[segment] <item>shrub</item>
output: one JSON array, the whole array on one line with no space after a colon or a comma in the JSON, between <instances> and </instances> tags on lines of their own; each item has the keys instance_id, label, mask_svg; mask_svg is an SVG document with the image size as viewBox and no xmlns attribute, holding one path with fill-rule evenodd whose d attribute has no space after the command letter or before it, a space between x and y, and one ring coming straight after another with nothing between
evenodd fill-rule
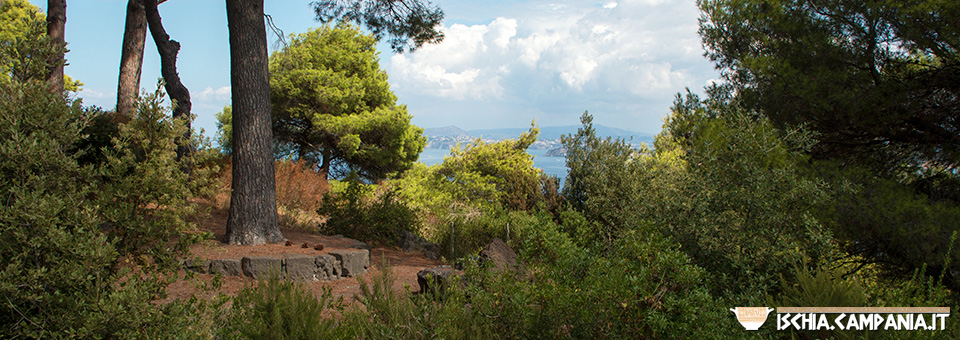
<instances>
[{"instance_id":1,"label":"shrub","mask_svg":"<svg viewBox=\"0 0 960 340\"><path fill-rule=\"evenodd\" d=\"M69 105L60 95L49 93L42 82L16 83L0 84L0 171L0 192L4 192L0 212L0 261L5 265L0 271L0 295L5 303L0 308L0 334L6 338L64 337L69 338L120 338L199 337L204 331L181 327L194 312L154 305L152 301L162 297L171 269L178 266L176 258L196 236L188 234L182 221L186 199L189 194L175 158L173 137L180 135L172 121L154 119L163 114L148 100L142 104L139 120L123 128L106 155L106 163L81 165L77 160L85 151L75 149L80 144L86 115L77 101ZM132 267L128 260L142 265Z\"/></svg>"},{"instance_id":2,"label":"shrub","mask_svg":"<svg viewBox=\"0 0 960 340\"><path fill-rule=\"evenodd\" d=\"M507 226L511 221L510 216L513 214L497 206L489 206L478 209L467 205L452 206L450 212L437 223L429 237L441 247L441 251L449 261L476 254L485 245L492 241L496 237L503 239L510 239L506 233Z\"/></svg>"},{"instance_id":3,"label":"shrub","mask_svg":"<svg viewBox=\"0 0 960 340\"><path fill-rule=\"evenodd\" d=\"M844 277L844 268L831 268L824 264L813 267L813 269L800 265L795 266L790 281L781 276L782 289L778 300L768 299L769 305L776 306L807 307L860 307L865 305L868 297L865 290L855 277ZM799 332L792 330L793 336L802 335L806 338L850 338L856 335L863 335L864 332L842 331L832 331L826 330Z\"/></svg>"},{"instance_id":4,"label":"shrub","mask_svg":"<svg viewBox=\"0 0 960 340\"><path fill-rule=\"evenodd\" d=\"M683 245L683 250L698 264L716 275L718 280L713 292L749 292L761 297L778 290L781 274L788 279L794 264L810 261L829 261L839 255L831 231L817 219L818 212L825 209L834 191L821 180L808 175L804 167L808 157L802 152L815 143L810 134L800 130L780 131L765 119L740 107L723 92L715 88L709 90L710 97L703 100L692 94L678 98L661 134L657 139L655 153L638 159L642 183L639 195L644 202L638 205L641 218L652 222Z\"/></svg>"},{"instance_id":5,"label":"shrub","mask_svg":"<svg viewBox=\"0 0 960 340\"><path fill-rule=\"evenodd\" d=\"M304 160L282 160L275 163L275 171L277 204L288 209L294 209L304 211L314 211L318 209L321 196L329 190L329 186L325 178L314 169Z\"/></svg>"},{"instance_id":6,"label":"shrub","mask_svg":"<svg viewBox=\"0 0 960 340\"><path fill-rule=\"evenodd\" d=\"M113 145L103 149L106 161L98 166L99 178L104 184L98 191L101 206L100 213L108 226L108 234L113 236L121 255L127 255L139 264L162 266L166 269L173 269L179 266L178 259L186 254L188 246L209 235L205 233L196 233L196 226L186 221L184 217L196 211L196 205L187 201L195 192L203 190L195 183L191 186L190 175L183 171L185 164L191 164L193 159L177 159L176 142L178 136L183 136L186 126L184 121L170 118L167 108L163 107L163 91L158 87L157 91L138 100L136 116L118 127L118 136L113 139Z\"/></svg>"},{"instance_id":7,"label":"shrub","mask_svg":"<svg viewBox=\"0 0 960 340\"><path fill-rule=\"evenodd\" d=\"M336 327L336 320L323 313L342 310L342 297L334 299L331 288L325 286L322 294L319 298L294 281L282 280L275 275L265 280L259 281L257 285L243 288L234 299L231 314L227 317L231 320L220 332L221 338L272 339L322 339L331 338Z\"/></svg>"},{"instance_id":8,"label":"shrub","mask_svg":"<svg viewBox=\"0 0 960 340\"><path fill-rule=\"evenodd\" d=\"M518 252L533 274L529 282L535 286L517 291L528 291L531 296L521 299L534 304L536 313L528 312L529 333L519 337L532 338L598 338L603 337L626 338L722 338L741 327L725 311L728 304L725 300L711 294L706 283L709 277L704 269L690 263L690 258L680 250L679 244L662 235L649 225L637 225L615 237L615 242L602 253L579 246L556 225L550 223L548 214L534 218L516 219ZM501 291L513 292L513 288Z\"/></svg>"},{"instance_id":9,"label":"shrub","mask_svg":"<svg viewBox=\"0 0 960 340\"><path fill-rule=\"evenodd\" d=\"M373 187L360 183L359 178L354 174L347 179L347 184L343 191L332 191L325 194L317 211L321 215L328 218L321 226L321 231L331 234L341 234L347 237L369 241L383 241L387 243L395 243L402 231L417 231L419 223L416 212L396 198L397 193L395 189L387 189L368 198Z\"/></svg>"}]
</instances>

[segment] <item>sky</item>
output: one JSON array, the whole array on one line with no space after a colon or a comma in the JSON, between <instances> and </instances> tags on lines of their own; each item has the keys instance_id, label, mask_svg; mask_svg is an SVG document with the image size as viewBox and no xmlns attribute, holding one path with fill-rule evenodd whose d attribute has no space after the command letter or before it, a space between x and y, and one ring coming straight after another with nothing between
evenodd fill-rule
<instances>
[{"instance_id":1,"label":"sky","mask_svg":"<svg viewBox=\"0 0 960 340\"><path fill-rule=\"evenodd\" d=\"M702 92L702 88L720 77L710 61L706 59L697 33L699 12L694 0L516 1L497 0L491 1L433 1L446 13L442 29L446 37L441 44L427 45L413 53L393 54L385 44L380 45L380 65L388 74L391 88L413 116L413 123L422 127L457 126L467 130L529 126L533 119L541 126L579 125L579 115L588 110L594 117L594 123L644 133L657 134L676 94L687 90ZM165 29L172 39L182 43L177 66L182 81L190 91L196 126L212 137L216 130L214 114L230 103L229 51L225 5L223 0L169 0L159 6ZM67 2L66 37L68 48L66 73L85 84L79 95L84 104L114 109L126 0L85 0ZM308 0L265 1L265 11L285 34L301 33L318 26ZM140 88L153 92L160 74L159 55L148 33ZM277 36L267 31L271 53L280 47ZM46 1L30 0L45 11Z\"/></svg>"}]
</instances>

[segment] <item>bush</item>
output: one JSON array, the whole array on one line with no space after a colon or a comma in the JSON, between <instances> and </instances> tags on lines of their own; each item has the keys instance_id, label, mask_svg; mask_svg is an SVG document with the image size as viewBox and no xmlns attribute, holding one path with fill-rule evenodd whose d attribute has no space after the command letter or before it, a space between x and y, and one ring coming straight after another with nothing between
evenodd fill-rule
<instances>
[{"instance_id":1,"label":"bush","mask_svg":"<svg viewBox=\"0 0 960 340\"><path fill-rule=\"evenodd\" d=\"M791 268L798 263L828 261L840 256L831 232L816 216L829 205L833 189L820 179L808 175L804 167L808 159L803 152L815 142L810 134L800 130L780 131L764 118L742 108L721 89L708 89L710 97L703 100L692 94L678 98L661 134L657 137L655 153L639 159L643 184L639 195L646 203L639 205L640 217L652 222L683 245L683 249L695 262L717 276L714 293L729 292L736 294L748 292L760 297L778 291L781 274L790 280Z\"/></svg>"},{"instance_id":2,"label":"bush","mask_svg":"<svg viewBox=\"0 0 960 340\"><path fill-rule=\"evenodd\" d=\"M342 310L342 297L334 298L330 287L324 287L323 293L318 299L314 294L293 281L279 279L276 275L266 280L260 280L256 286L243 288L234 299L231 313L228 317L231 321L221 330L219 336L225 338L268 339L322 339L331 338L336 327L336 320L324 313Z\"/></svg>"},{"instance_id":3,"label":"bush","mask_svg":"<svg viewBox=\"0 0 960 340\"><path fill-rule=\"evenodd\" d=\"M275 173L276 181L277 185L276 190L277 204L288 209L294 209L304 211L314 211L318 209L321 197L325 193L329 190L329 186L325 179L313 168L303 160L283 160L276 162Z\"/></svg>"},{"instance_id":4,"label":"bush","mask_svg":"<svg viewBox=\"0 0 960 340\"><path fill-rule=\"evenodd\" d=\"M482 247L489 243L496 237L506 240L510 238L506 232L507 226L511 221L511 216L520 214L511 213L497 206L476 208L467 205L452 206L449 213L437 223L429 237L441 247L441 252L449 260L457 259L476 254Z\"/></svg>"},{"instance_id":5,"label":"bush","mask_svg":"<svg viewBox=\"0 0 960 340\"><path fill-rule=\"evenodd\" d=\"M5 303L0 308L0 334L6 338L34 338L54 336L69 338L121 338L200 337L205 330L181 327L194 313L188 310L157 306L151 302L162 297L172 269L178 266L177 258L197 234L188 234L182 216L189 193L175 158L173 139L180 134L173 122L161 119L162 113L149 99L142 104L139 118L123 128L109 150L104 151L106 163L81 165L78 160L85 150L77 150L88 115L77 102L69 104L60 95L48 93L44 83L36 82L0 84L0 192L4 192L0 212L0 260L4 265L0 272L0 295Z\"/></svg>"},{"instance_id":6,"label":"bush","mask_svg":"<svg viewBox=\"0 0 960 340\"><path fill-rule=\"evenodd\" d=\"M359 178L354 174L348 178L346 187L341 191L332 191L325 194L317 211L321 215L326 216L327 220L321 226L321 231L330 234L339 234L352 238L368 241L382 241L388 243L395 243L399 238L400 233L404 231L417 231L419 224L418 218L415 211L398 200L396 189L387 189L370 197L372 187L360 183Z\"/></svg>"},{"instance_id":7,"label":"bush","mask_svg":"<svg viewBox=\"0 0 960 340\"><path fill-rule=\"evenodd\" d=\"M163 93L159 86L157 91L138 100L136 116L130 118L129 122L118 126L118 134L110 147L101 149L107 161L98 165L99 179L103 184L98 193L101 204L100 213L108 227L106 232L113 237L122 256L129 255L131 259L141 265L161 266L165 269L176 269L179 265L179 258L186 255L188 246L210 236L206 233L196 233L196 226L186 221L185 216L196 212L196 204L188 201L196 192L205 190L199 186L203 181L191 182L189 174L183 170L187 164L193 163L193 159L177 159L176 142L179 136L183 136L187 126L184 121L170 118L168 109L163 107ZM205 171L196 171L201 177L206 178ZM193 153L195 157L204 153Z\"/></svg>"}]
</instances>

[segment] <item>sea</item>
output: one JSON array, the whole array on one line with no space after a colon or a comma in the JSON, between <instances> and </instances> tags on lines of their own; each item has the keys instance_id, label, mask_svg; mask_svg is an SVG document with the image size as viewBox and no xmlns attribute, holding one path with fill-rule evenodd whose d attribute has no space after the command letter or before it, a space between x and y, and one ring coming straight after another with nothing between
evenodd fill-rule
<instances>
[{"instance_id":1,"label":"sea","mask_svg":"<svg viewBox=\"0 0 960 340\"><path fill-rule=\"evenodd\" d=\"M545 155L548 150L544 149L528 149L527 152L534 156L534 166L543 170L546 174L555 176L559 178L562 185L567 176L568 170L566 166L566 159L563 157L550 157ZM449 155L449 149L425 149L420 155L419 161L427 165L434 165L443 161L444 156Z\"/></svg>"}]
</instances>

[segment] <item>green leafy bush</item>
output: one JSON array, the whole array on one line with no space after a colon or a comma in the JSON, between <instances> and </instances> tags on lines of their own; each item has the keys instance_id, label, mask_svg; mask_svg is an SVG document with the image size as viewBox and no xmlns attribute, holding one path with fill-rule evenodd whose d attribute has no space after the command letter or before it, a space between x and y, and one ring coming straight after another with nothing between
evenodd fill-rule
<instances>
[{"instance_id":1,"label":"green leafy bush","mask_svg":"<svg viewBox=\"0 0 960 340\"><path fill-rule=\"evenodd\" d=\"M334 299L331 288L324 287L323 293L319 298L313 293L295 282L273 276L265 280L261 280L256 286L244 287L233 300L233 305L229 320L219 334L221 338L270 339L322 339L331 338L336 327L336 320L323 313L338 312L342 310L342 297Z\"/></svg>"},{"instance_id":2,"label":"green leafy bush","mask_svg":"<svg viewBox=\"0 0 960 340\"><path fill-rule=\"evenodd\" d=\"M372 187L361 183L358 177L354 174L348 178L346 187L341 191L335 189L324 195L317 212L321 215L326 216L327 220L321 226L321 231L330 234L339 234L352 238L368 241L384 241L388 243L395 243L402 231L416 231L419 224L417 215L415 211L396 198L397 192L391 188L371 196Z\"/></svg>"},{"instance_id":3,"label":"green leafy bush","mask_svg":"<svg viewBox=\"0 0 960 340\"><path fill-rule=\"evenodd\" d=\"M640 163L635 160L642 150L636 150L623 139L598 138L592 125L592 117L585 111L581 118L582 126L575 135L564 135L561 140L567 151L566 165L570 169L562 193L569 205L593 223L594 229L591 234L581 234L581 236L592 241L602 241L605 246L612 245L615 236L639 218L638 214L645 199L640 193L643 178L640 172Z\"/></svg>"},{"instance_id":4,"label":"green leafy bush","mask_svg":"<svg viewBox=\"0 0 960 340\"><path fill-rule=\"evenodd\" d=\"M710 88L707 99L701 100L693 94L678 98L661 134L658 138L655 153L642 159L644 184L640 196L651 204L641 204L642 218L653 222L683 245L683 250L698 264L716 275L718 279L715 291L750 292L760 297L778 290L780 275L789 276L794 265L810 261L828 261L839 256L831 231L816 216L829 205L834 189L804 170L807 158L803 152L815 142L811 135L801 130L780 131L764 118L744 109L723 88Z\"/></svg>"},{"instance_id":5,"label":"green leafy bush","mask_svg":"<svg viewBox=\"0 0 960 340\"><path fill-rule=\"evenodd\" d=\"M557 194L558 180L545 175L533 165L532 157L526 150L537 138L539 131L534 125L530 129L516 139L510 139L488 144L480 140L476 140L464 146L456 145L442 163L432 166L417 165L403 174L401 178L389 181L386 185L397 190L399 198L418 211L422 225L420 232L427 239L440 245L449 259L457 258L476 252L495 237L506 238L507 212L514 211L533 211L539 209L560 210L562 198Z\"/></svg>"},{"instance_id":6,"label":"green leafy bush","mask_svg":"<svg viewBox=\"0 0 960 340\"><path fill-rule=\"evenodd\" d=\"M151 302L164 296L164 287L172 277L169 270L177 267L177 258L196 234L188 234L182 217L189 191L182 179L172 142L177 133L173 122L153 119L163 114L155 105L143 104L138 122L121 129L120 136L106 153L106 163L81 165L78 161L84 151L76 148L82 141L82 131L90 113L82 110L79 102L67 103L61 95L49 93L42 82L0 84L0 174L0 191L4 192L0 207L0 262L4 263L0 276L0 295L5 303L0 306L0 333L4 337L127 338L198 337L208 331L183 326L198 310L158 306Z\"/></svg>"},{"instance_id":7,"label":"green leafy bush","mask_svg":"<svg viewBox=\"0 0 960 340\"><path fill-rule=\"evenodd\" d=\"M179 265L178 258L186 254L188 246L210 235L203 233L195 233L196 226L186 221L184 217L196 211L196 205L188 201L197 187L191 186L190 175L183 171L185 164L190 164L191 159L177 159L176 146L177 136L182 136L186 128L185 122L170 118L167 108L163 107L163 94L159 87L156 92L137 101L137 114L126 123L119 125L118 136L112 139L113 145L103 151L107 160L98 166L99 178L104 184L98 192L102 203L100 213L108 225L108 234L113 236L121 255L128 255L140 265L156 265L171 269Z\"/></svg>"}]
</instances>

